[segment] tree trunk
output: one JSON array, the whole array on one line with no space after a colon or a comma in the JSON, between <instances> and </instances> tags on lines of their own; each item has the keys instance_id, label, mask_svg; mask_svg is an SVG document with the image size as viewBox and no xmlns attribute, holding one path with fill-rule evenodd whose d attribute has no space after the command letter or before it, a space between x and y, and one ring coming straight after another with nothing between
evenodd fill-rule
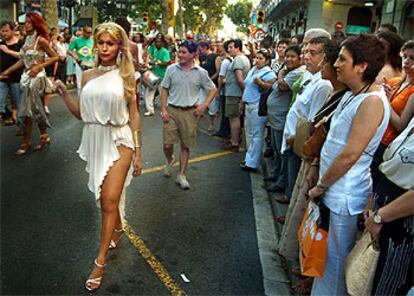
<instances>
[{"instance_id":1,"label":"tree trunk","mask_svg":"<svg viewBox=\"0 0 414 296\"><path fill-rule=\"evenodd\" d=\"M170 12L169 9L168 0L162 0L162 16L161 31L159 32L162 32L166 34L168 30L168 21L170 14L175 12Z\"/></svg>"},{"instance_id":2,"label":"tree trunk","mask_svg":"<svg viewBox=\"0 0 414 296\"><path fill-rule=\"evenodd\" d=\"M53 27L58 27L58 14L57 1L55 0L41 0L41 9L42 15L49 29L49 30Z\"/></svg>"}]
</instances>

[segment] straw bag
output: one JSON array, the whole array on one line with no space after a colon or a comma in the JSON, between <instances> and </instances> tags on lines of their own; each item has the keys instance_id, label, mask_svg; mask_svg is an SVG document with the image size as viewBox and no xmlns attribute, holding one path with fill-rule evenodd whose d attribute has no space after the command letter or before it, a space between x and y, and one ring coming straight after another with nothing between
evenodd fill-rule
<instances>
[{"instance_id":1,"label":"straw bag","mask_svg":"<svg viewBox=\"0 0 414 296\"><path fill-rule=\"evenodd\" d=\"M346 259L345 264L345 279L347 288L347 292L351 295L370 295L372 290L374 278L379 256L379 251L372 240L369 232L365 230L360 240L356 244Z\"/></svg>"}]
</instances>

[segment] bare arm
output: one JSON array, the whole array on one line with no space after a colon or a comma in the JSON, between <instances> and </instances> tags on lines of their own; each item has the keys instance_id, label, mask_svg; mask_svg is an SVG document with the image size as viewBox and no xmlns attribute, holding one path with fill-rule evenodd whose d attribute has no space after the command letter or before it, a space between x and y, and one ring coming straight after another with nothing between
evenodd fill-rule
<instances>
[{"instance_id":1,"label":"bare arm","mask_svg":"<svg viewBox=\"0 0 414 296\"><path fill-rule=\"evenodd\" d=\"M196 116L201 116L207 108L208 106L215 97L217 93L217 89L216 87L212 87L214 88L210 89L207 95L207 97L203 103L204 104L199 105L194 112Z\"/></svg>"},{"instance_id":2,"label":"bare arm","mask_svg":"<svg viewBox=\"0 0 414 296\"><path fill-rule=\"evenodd\" d=\"M379 213L384 223L392 222L392 221L412 215L414 215L414 190L410 190L405 193L387 205L379 209Z\"/></svg>"},{"instance_id":3,"label":"bare arm","mask_svg":"<svg viewBox=\"0 0 414 296\"><path fill-rule=\"evenodd\" d=\"M169 91L168 89L163 87L161 91L161 102L162 118L164 122L168 122L169 120L169 115L167 109L167 101L169 93Z\"/></svg>"},{"instance_id":4,"label":"bare arm","mask_svg":"<svg viewBox=\"0 0 414 296\"><path fill-rule=\"evenodd\" d=\"M61 97L64 101L69 110L77 119L81 120L80 105L80 96L79 96L77 101L74 101L69 95L66 87L63 83L63 82L59 80L55 82L55 87L57 91ZM95 77L98 76L95 72L94 70L88 70L83 73L82 77L81 88L83 89L84 85L90 80Z\"/></svg>"},{"instance_id":5,"label":"bare arm","mask_svg":"<svg viewBox=\"0 0 414 296\"><path fill-rule=\"evenodd\" d=\"M286 72L283 68L279 70L277 81L278 81L279 89L282 91L286 91L290 89L288 84L286 83L284 79L286 74Z\"/></svg>"},{"instance_id":6,"label":"bare arm","mask_svg":"<svg viewBox=\"0 0 414 296\"><path fill-rule=\"evenodd\" d=\"M11 50L5 45L0 45L0 50L1 50L5 53L15 58L19 59L20 57L20 56L19 52Z\"/></svg>"},{"instance_id":7,"label":"bare arm","mask_svg":"<svg viewBox=\"0 0 414 296\"><path fill-rule=\"evenodd\" d=\"M338 155L325 173L321 178L319 182L324 187L328 187L335 183L339 179L346 174L351 167L356 163L375 134L384 114L384 109L381 100L378 96L368 96L361 105L353 121L350 133L346 144L342 152ZM323 195L324 191L321 187L316 186L309 191L309 197L314 198Z\"/></svg>"},{"instance_id":8,"label":"bare arm","mask_svg":"<svg viewBox=\"0 0 414 296\"><path fill-rule=\"evenodd\" d=\"M276 80L276 78L273 78L267 81L265 81L258 77L257 76L254 80L255 83L261 88L266 89L270 89L273 85L273 84Z\"/></svg>"},{"instance_id":9,"label":"bare arm","mask_svg":"<svg viewBox=\"0 0 414 296\"><path fill-rule=\"evenodd\" d=\"M398 132L401 132L408 124L411 119L414 115L414 92L409 98L407 103L400 117L392 108L391 111L391 116L390 120L392 124Z\"/></svg>"},{"instance_id":10,"label":"bare arm","mask_svg":"<svg viewBox=\"0 0 414 296\"><path fill-rule=\"evenodd\" d=\"M130 125L131 131L138 135L135 137L139 138L141 137L141 133L140 116L137 110L136 100L132 100L134 101L130 101L128 105L130 118ZM135 152L133 158L133 168L134 166L133 176L137 176L141 175L142 171L142 166L141 147L135 147Z\"/></svg>"},{"instance_id":11,"label":"bare arm","mask_svg":"<svg viewBox=\"0 0 414 296\"><path fill-rule=\"evenodd\" d=\"M2 76L9 76L10 74L24 66L24 64L23 60L19 59L21 60L18 61L2 73L0 73L0 81Z\"/></svg>"},{"instance_id":12,"label":"bare arm","mask_svg":"<svg viewBox=\"0 0 414 296\"><path fill-rule=\"evenodd\" d=\"M245 86L244 85L244 80L242 70L238 69L234 71L236 78L238 84L241 90L244 91Z\"/></svg>"},{"instance_id":13,"label":"bare arm","mask_svg":"<svg viewBox=\"0 0 414 296\"><path fill-rule=\"evenodd\" d=\"M44 63L39 64L39 67L45 68L50 65L53 64L59 60L59 58L55 51L52 49L48 41L45 39L41 37L39 40L39 44L48 55L50 57L43 62Z\"/></svg>"},{"instance_id":14,"label":"bare arm","mask_svg":"<svg viewBox=\"0 0 414 296\"><path fill-rule=\"evenodd\" d=\"M217 58L215 60L215 68L216 70L214 74L210 77L213 81L217 78L218 78L220 70L221 64L221 60L219 56L217 56Z\"/></svg>"}]
</instances>

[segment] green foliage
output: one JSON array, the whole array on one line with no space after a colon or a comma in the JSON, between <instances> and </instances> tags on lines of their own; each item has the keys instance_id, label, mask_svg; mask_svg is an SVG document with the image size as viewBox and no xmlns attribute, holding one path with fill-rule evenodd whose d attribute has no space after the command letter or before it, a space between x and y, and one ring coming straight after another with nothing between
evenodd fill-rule
<instances>
[{"instance_id":1,"label":"green foliage","mask_svg":"<svg viewBox=\"0 0 414 296\"><path fill-rule=\"evenodd\" d=\"M244 32L247 30L250 25L251 21L250 19L250 15L252 8L252 3L249 1L244 0L240 0L234 4L228 5L225 9L225 14L230 18L233 23L239 27L238 30Z\"/></svg>"},{"instance_id":2,"label":"green foliage","mask_svg":"<svg viewBox=\"0 0 414 296\"><path fill-rule=\"evenodd\" d=\"M199 31L201 32L208 33L210 26L214 26L216 28L220 27L221 22L223 18L224 13L224 9L227 3L227 0L182 0L184 12L184 23L187 30ZM176 24L179 24L179 20L178 18Z\"/></svg>"}]
</instances>

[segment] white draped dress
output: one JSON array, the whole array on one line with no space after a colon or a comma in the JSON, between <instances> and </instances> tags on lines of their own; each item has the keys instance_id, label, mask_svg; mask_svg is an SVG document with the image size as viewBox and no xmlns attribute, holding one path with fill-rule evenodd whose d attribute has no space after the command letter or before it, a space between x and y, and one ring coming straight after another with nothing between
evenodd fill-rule
<instances>
[{"instance_id":1,"label":"white draped dress","mask_svg":"<svg viewBox=\"0 0 414 296\"><path fill-rule=\"evenodd\" d=\"M133 138L131 129L129 125L129 113L128 104L124 96L123 80L119 73L119 69L115 69L90 80L85 85L82 90L80 98L80 111L82 120L85 124L82 135L81 143L78 152L80 158L87 162L86 170L89 174L88 189L94 193L98 208L100 205L99 200L103 181L110 168L120 157L117 146L122 145L134 150ZM121 216L124 217L125 189L130 183L132 176L132 165L128 172L121 197L120 206Z\"/></svg>"}]
</instances>

